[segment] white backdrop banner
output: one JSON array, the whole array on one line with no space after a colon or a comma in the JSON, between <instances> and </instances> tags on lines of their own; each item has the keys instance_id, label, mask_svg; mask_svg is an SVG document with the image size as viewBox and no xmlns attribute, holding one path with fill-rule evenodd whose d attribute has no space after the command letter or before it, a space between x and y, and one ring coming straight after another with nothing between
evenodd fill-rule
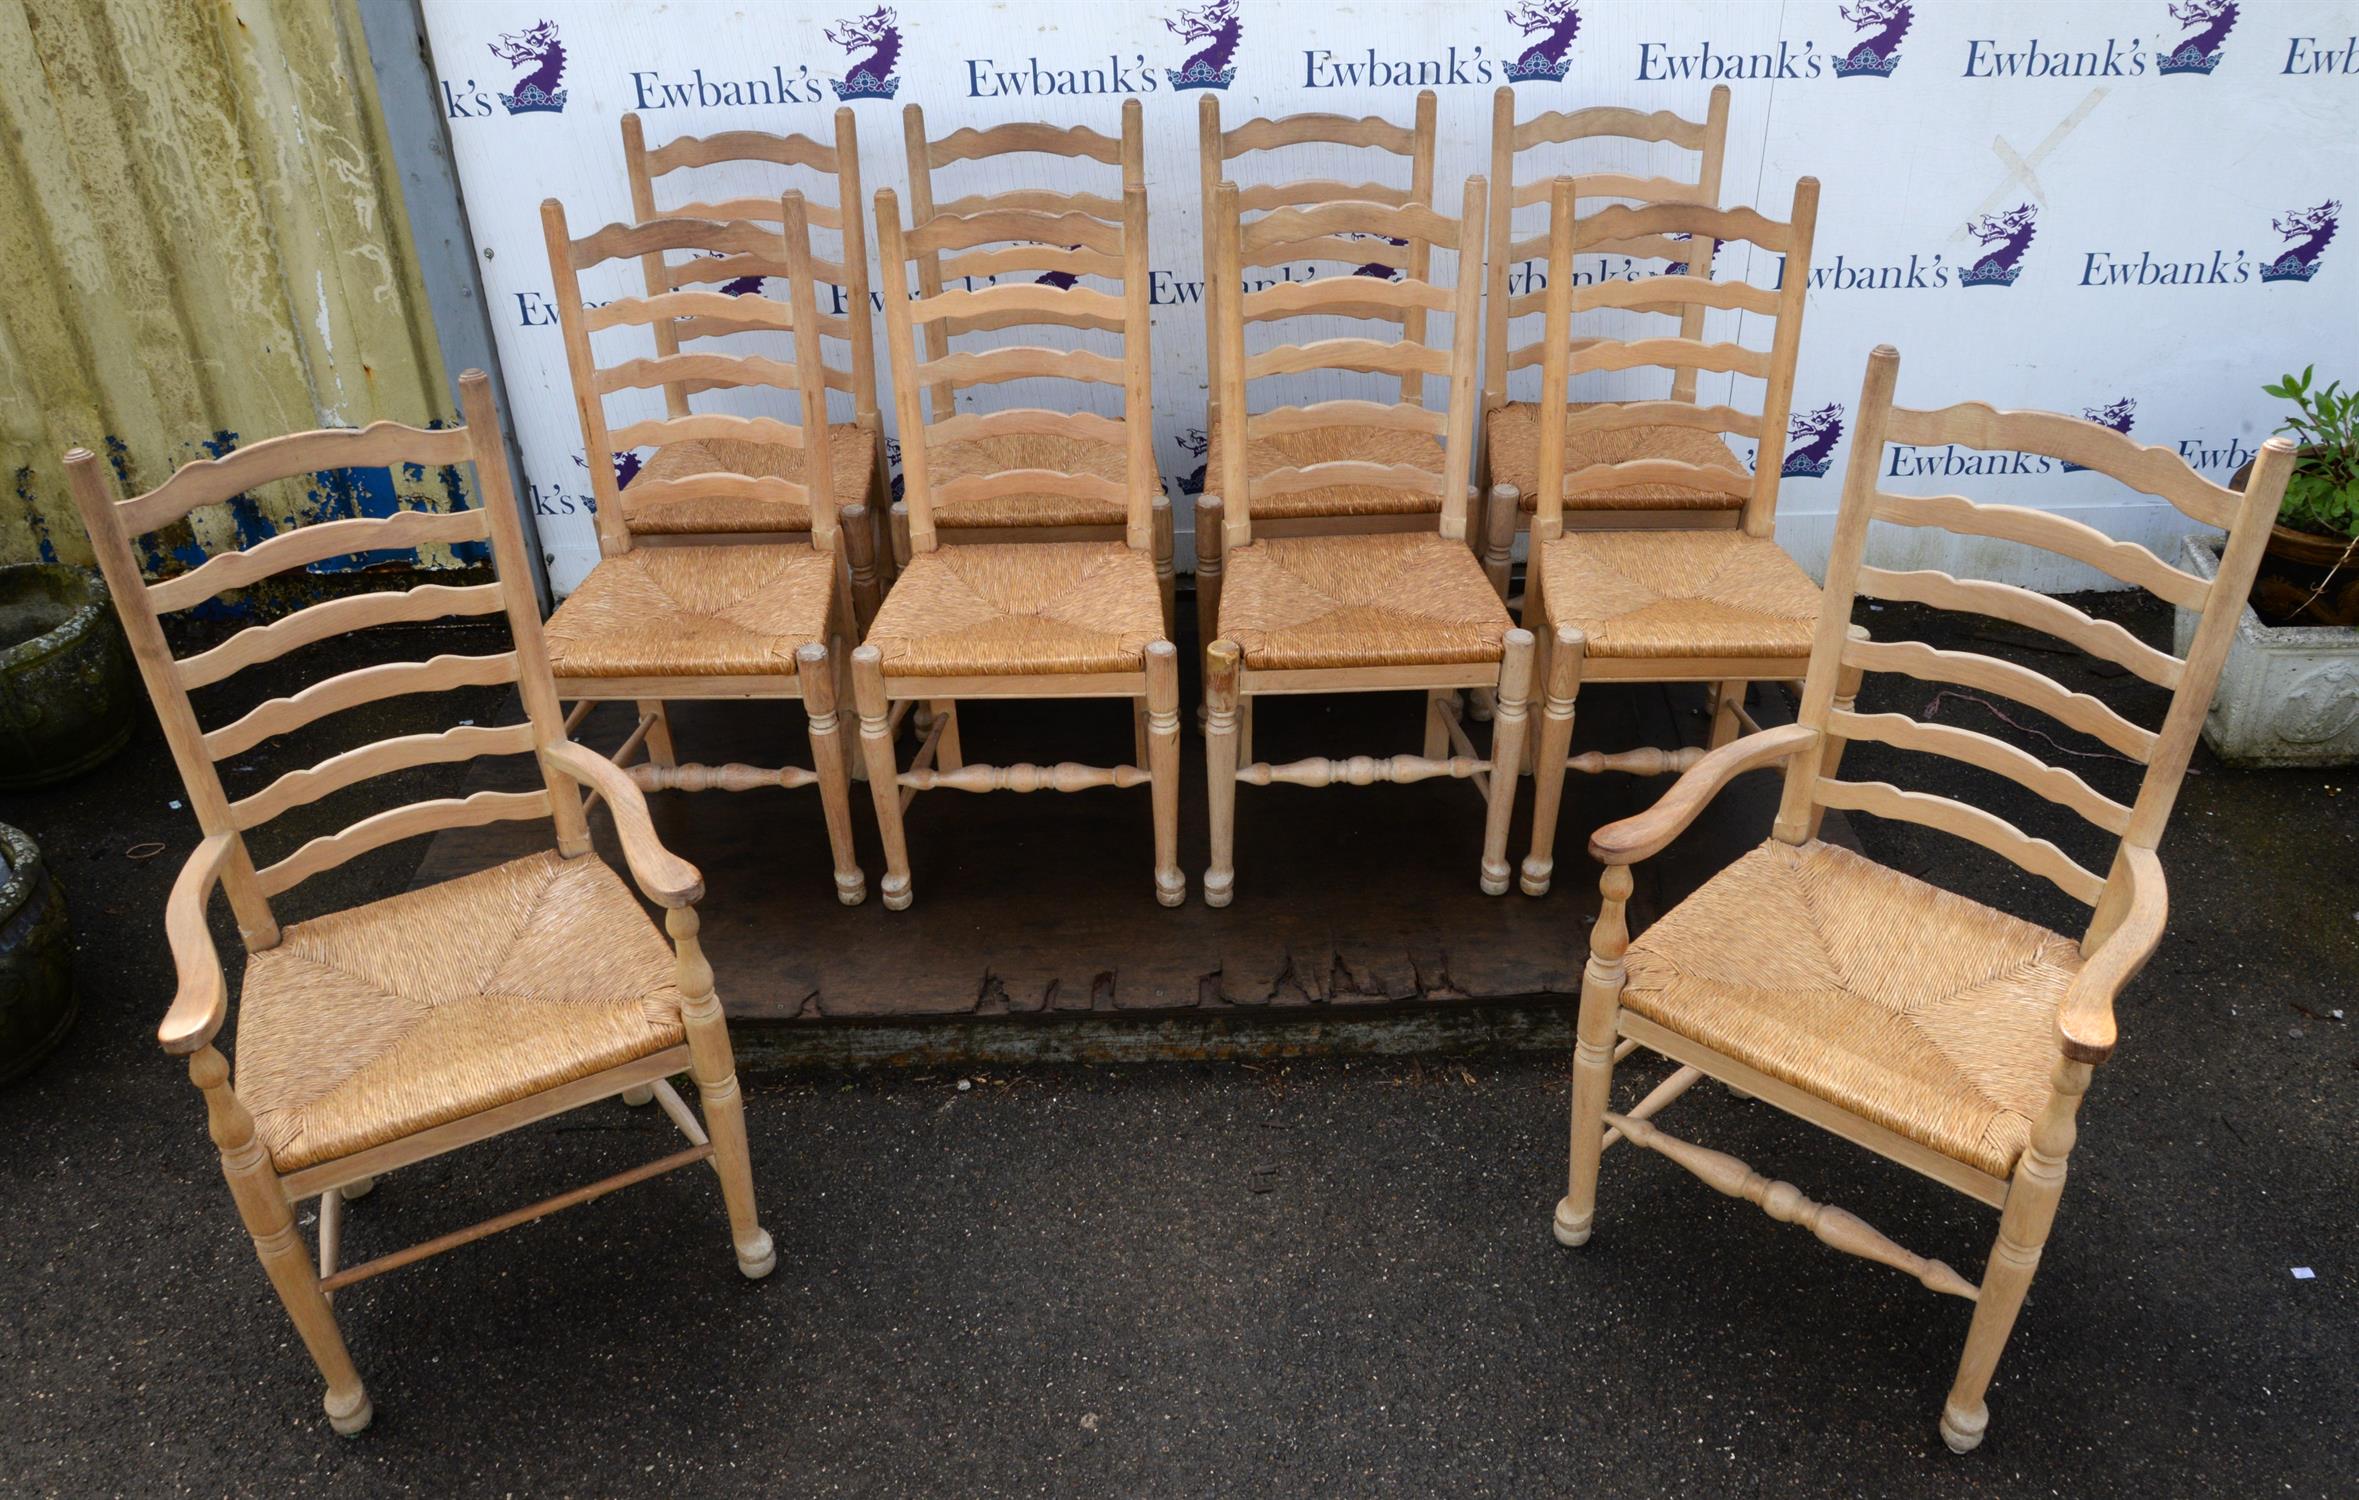
<instances>
[{"instance_id":1,"label":"white backdrop banner","mask_svg":"<svg viewBox=\"0 0 2359 1500\"><path fill-rule=\"evenodd\" d=\"M2086 413L2226 480L2280 420L2262 384L2314 361L2325 378L2359 379L2359 243L2335 244L2341 219L2359 208L2359 6L2348 0L2025 0L1756 0L1752 3L1574 0L1338 4L1299 0L1143 0L1085 6L1046 0L777 0L761 5L543 0L423 0L437 73L552 580L569 590L596 560L586 462L567 377L537 208L560 198L577 235L629 215L618 120L636 110L653 145L680 134L752 128L828 139L839 102L857 110L866 186L906 188L900 109L922 103L930 134L1030 118L1117 132L1123 97L1144 105L1154 276L1157 438L1188 564L1203 452L1204 342L1196 151L1198 98L1217 90L1226 123L1308 110L1409 121L1420 88L1439 94L1441 207L1454 214L1463 177L1485 170L1492 91L1511 84L1521 114L1607 104L1701 116L1715 83L1734 92L1724 198L1784 218L1796 177L1816 175L1824 189L1780 507L1779 538L1811 567L1821 563L1848 451L1845 431L1869 348L1891 342L1904 356L1898 399L1921 407L1968 399ZM1888 489L1931 493L1957 489L2064 512L2159 549L2187 527L2163 503L2041 457L1894 447L1881 464ZM1927 564L2054 589L2099 581L1996 543L1959 545L1930 532L1879 541ZM1692 157L1565 145L1526 154L1519 176L1638 167L1693 175ZM1301 155L1238 180L1368 175ZM591 299L636 291L637 268L621 264L584 284ZM1032 405L1059 398L1022 382L977 393L982 400ZM1784 267L1757 255L1741 274L1774 285ZM1622 375L1579 397L1622 395ZM1647 274L1602 263L1579 275Z\"/></svg>"}]
</instances>

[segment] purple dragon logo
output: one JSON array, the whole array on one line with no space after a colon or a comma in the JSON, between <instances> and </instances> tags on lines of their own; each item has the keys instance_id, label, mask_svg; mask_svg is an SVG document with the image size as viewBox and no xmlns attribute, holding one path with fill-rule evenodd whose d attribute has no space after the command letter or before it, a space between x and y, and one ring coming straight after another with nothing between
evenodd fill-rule
<instances>
[{"instance_id":1,"label":"purple dragon logo","mask_svg":"<svg viewBox=\"0 0 2359 1500\"><path fill-rule=\"evenodd\" d=\"M1166 18L1164 23L1169 31L1189 42L1202 41L1206 44L1187 59L1181 68L1164 70L1174 91L1197 89L1225 90L1237 74L1234 56L1242 33L1237 0L1214 0L1198 11L1181 10L1177 18Z\"/></svg>"},{"instance_id":2,"label":"purple dragon logo","mask_svg":"<svg viewBox=\"0 0 2359 1500\"><path fill-rule=\"evenodd\" d=\"M2020 273L2022 256L2034 236L2038 210L2027 203L2005 213L1985 216L1968 223L1966 231L1987 248L1979 259L1960 274L1960 284L1965 287L2014 285Z\"/></svg>"},{"instance_id":3,"label":"purple dragon logo","mask_svg":"<svg viewBox=\"0 0 2359 1500\"><path fill-rule=\"evenodd\" d=\"M2334 199L2313 208L2293 211L2272 220L2272 226L2289 244L2280 256L2261 270L2261 281L2309 281L2316 273L2321 256L2333 238L2338 227L2341 204Z\"/></svg>"},{"instance_id":4,"label":"purple dragon logo","mask_svg":"<svg viewBox=\"0 0 2359 1500\"><path fill-rule=\"evenodd\" d=\"M1576 0L1526 0L1505 13L1506 19L1527 36L1539 36L1519 57L1503 64L1502 74L1510 84L1527 81L1561 82L1569 71L1571 49L1581 23Z\"/></svg>"},{"instance_id":5,"label":"purple dragon logo","mask_svg":"<svg viewBox=\"0 0 2359 1500\"><path fill-rule=\"evenodd\" d=\"M1715 239L1704 269L1700 274L1707 278L1712 275L1724 242ZM1662 274L1669 276L1682 276L1690 273L1690 262L1683 260L1668 262ZM1694 237L1685 231L1673 234L1670 238L1677 241L1690 241Z\"/></svg>"},{"instance_id":6,"label":"purple dragon logo","mask_svg":"<svg viewBox=\"0 0 2359 1500\"><path fill-rule=\"evenodd\" d=\"M1205 487L1208 465L1209 435L1201 429L1189 429L1177 436L1178 445L1197 461L1189 474L1180 480L1181 493L1192 496L1200 495Z\"/></svg>"},{"instance_id":7,"label":"purple dragon logo","mask_svg":"<svg viewBox=\"0 0 2359 1500\"><path fill-rule=\"evenodd\" d=\"M2135 398L2126 396L2107 405L2084 408L2082 414L2084 418L2122 434L2130 433L2133 424L2136 405ZM2061 464L2063 472L2080 472L2088 467L2067 461Z\"/></svg>"},{"instance_id":8,"label":"purple dragon logo","mask_svg":"<svg viewBox=\"0 0 2359 1500\"><path fill-rule=\"evenodd\" d=\"M1861 33L1873 29L1875 34L1862 39L1835 61L1834 70L1837 77L1889 77L1900 62L1898 49L1914 18L1910 0L1861 0L1858 5L1838 4L1839 15Z\"/></svg>"},{"instance_id":9,"label":"purple dragon logo","mask_svg":"<svg viewBox=\"0 0 2359 1500\"><path fill-rule=\"evenodd\" d=\"M885 443L890 483L890 498L893 503L901 502L905 495L905 483L902 472L902 450L898 440L887 436Z\"/></svg>"},{"instance_id":10,"label":"purple dragon logo","mask_svg":"<svg viewBox=\"0 0 2359 1500\"><path fill-rule=\"evenodd\" d=\"M544 19L528 30L513 34L502 34L497 42L488 44L488 50L514 67L531 69L511 93L502 92L497 96L510 115L541 112L562 112L567 94L561 85L567 55L554 22Z\"/></svg>"},{"instance_id":11,"label":"purple dragon logo","mask_svg":"<svg viewBox=\"0 0 2359 1500\"><path fill-rule=\"evenodd\" d=\"M2223 42L2238 20L2238 7L2229 0L2189 0L2168 5L2169 15L2189 32L2168 54L2158 59L2157 70L2160 74L2210 74L2221 59Z\"/></svg>"},{"instance_id":12,"label":"purple dragon logo","mask_svg":"<svg viewBox=\"0 0 2359 1500\"><path fill-rule=\"evenodd\" d=\"M610 455L616 483L618 490L627 487L639 473L643 465L640 457L636 451L618 451ZM587 469L586 459L578 454L574 456L574 463Z\"/></svg>"},{"instance_id":13,"label":"purple dragon logo","mask_svg":"<svg viewBox=\"0 0 2359 1500\"><path fill-rule=\"evenodd\" d=\"M1792 414L1789 430L1789 446L1779 471L1782 477L1822 478L1832 465L1834 448L1844 432L1842 403L1830 403L1816 410Z\"/></svg>"},{"instance_id":14,"label":"purple dragon logo","mask_svg":"<svg viewBox=\"0 0 2359 1500\"><path fill-rule=\"evenodd\" d=\"M824 35L848 53L858 54L867 48L867 55L857 57L844 78L831 81L838 100L889 99L895 95L900 81L894 71L903 42L895 11L882 5L868 14L848 19L826 29Z\"/></svg>"}]
</instances>

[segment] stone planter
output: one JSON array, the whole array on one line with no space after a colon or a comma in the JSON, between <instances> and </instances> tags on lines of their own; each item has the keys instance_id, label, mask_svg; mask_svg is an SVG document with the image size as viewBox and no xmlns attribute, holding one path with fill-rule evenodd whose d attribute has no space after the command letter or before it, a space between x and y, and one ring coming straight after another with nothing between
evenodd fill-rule
<instances>
[{"instance_id":1,"label":"stone planter","mask_svg":"<svg viewBox=\"0 0 2359 1500\"><path fill-rule=\"evenodd\" d=\"M2204 730L2205 741L2224 762L2239 767L2331 766L2359 763L2359 627L2268 626L2247 604L2241 608L2231 647ZM2184 567L2208 580L2216 578L2220 558L2211 541L2191 536L2182 542ZM2176 610L2175 648L2182 656L2190 647L2197 616L2185 608Z\"/></svg>"},{"instance_id":2,"label":"stone planter","mask_svg":"<svg viewBox=\"0 0 2359 1500\"><path fill-rule=\"evenodd\" d=\"M37 844L18 829L0 823L0 1084L31 1070L59 1044L77 1012L71 973L72 948L68 918L63 895L47 872Z\"/></svg>"},{"instance_id":3,"label":"stone planter","mask_svg":"<svg viewBox=\"0 0 2359 1500\"><path fill-rule=\"evenodd\" d=\"M91 769L121 749L134 729L140 693L134 665L102 579L93 571L48 564L0 566L0 789L23 789L66 779Z\"/></svg>"}]
</instances>

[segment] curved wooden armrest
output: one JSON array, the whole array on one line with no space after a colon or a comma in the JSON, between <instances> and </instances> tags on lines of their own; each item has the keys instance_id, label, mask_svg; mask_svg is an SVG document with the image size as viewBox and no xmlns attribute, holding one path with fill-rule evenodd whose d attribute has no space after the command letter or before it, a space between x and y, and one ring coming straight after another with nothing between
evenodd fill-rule
<instances>
[{"instance_id":1,"label":"curved wooden armrest","mask_svg":"<svg viewBox=\"0 0 2359 1500\"><path fill-rule=\"evenodd\" d=\"M651 824L643 793L627 774L602 755L570 741L561 740L544 748L543 753L560 772L596 790L610 809L631 875L646 896L661 907L674 908L689 906L703 896L701 872L665 848Z\"/></svg>"},{"instance_id":2,"label":"curved wooden armrest","mask_svg":"<svg viewBox=\"0 0 2359 1500\"><path fill-rule=\"evenodd\" d=\"M1677 837L1734 776L1787 758L1817 743L1818 733L1805 725L1793 724L1769 728L1738 739L1709 753L1683 773L1655 804L1646 811L1598 829L1588 844L1593 858L1606 865L1626 865L1650 858Z\"/></svg>"},{"instance_id":3,"label":"curved wooden armrest","mask_svg":"<svg viewBox=\"0 0 2359 1500\"><path fill-rule=\"evenodd\" d=\"M158 1030L158 1041L169 1054L186 1055L209 1045L227 1018L226 980L207 925L207 904L236 841L236 835L222 832L203 839L183 866L168 897L164 924L178 977L178 988L170 1008Z\"/></svg>"},{"instance_id":4,"label":"curved wooden armrest","mask_svg":"<svg viewBox=\"0 0 2359 1500\"><path fill-rule=\"evenodd\" d=\"M2160 861L2154 851L2125 844L2120 853L2131 875L2130 907L2068 987L2057 1017L2061 1050L2072 1060L2095 1064L2104 1061L2116 1045L2117 1033L2113 1005L2116 995L2142 968L2162 937L2168 910L2167 886Z\"/></svg>"}]
</instances>

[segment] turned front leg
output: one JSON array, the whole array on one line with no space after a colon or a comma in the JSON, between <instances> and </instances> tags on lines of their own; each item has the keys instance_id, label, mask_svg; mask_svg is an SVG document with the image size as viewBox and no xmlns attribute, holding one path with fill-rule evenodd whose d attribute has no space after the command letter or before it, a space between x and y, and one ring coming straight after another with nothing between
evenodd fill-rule
<instances>
[{"instance_id":1,"label":"turned front leg","mask_svg":"<svg viewBox=\"0 0 2359 1500\"><path fill-rule=\"evenodd\" d=\"M1179 686L1177 648L1167 640L1149 644L1145 652L1147 757L1153 813L1157 901L1170 908L1185 901L1186 885L1177 861L1179 809Z\"/></svg>"},{"instance_id":2,"label":"turned front leg","mask_svg":"<svg viewBox=\"0 0 2359 1500\"><path fill-rule=\"evenodd\" d=\"M1530 631L1518 628L1507 631L1495 710L1480 888L1487 895L1504 895L1509 888L1512 871L1506 854L1513 808L1520 785L1532 676L1534 641Z\"/></svg>"},{"instance_id":3,"label":"turned front leg","mask_svg":"<svg viewBox=\"0 0 2359 1500\"><path fill-rule=\"evenodd\" d=\"M726 1207L739 1268L750 1280L765 1277L775 1268L776 1256L771 1238L758 1222L741 1097L723 1013L713 989L712 971L699 945L700 919L693 907L681 906L666 912L665 925L676 949L676 986L682 995L681 1018L690 1051L690 1073L698 1087L705 1124Z\"/></svg>"},{"instance_id":4,"label":"turned front leg","mask_svg":"<svg viewBox=\"0 0 2359 1500\"><path fill-rule=\"evenodd\" d=\"M1522 865L1521 890L1533 897L1545 895L1552 885L1553 847L1558 830L1570 744L1575 724L1576 703L1585 663L1585 635L1571 626L1555 629L1549 655L1547 686L1533 763L1534 797L1530 849Z\"/></svg>"},{"instance_id":5,"label":"turned front leg","mask_svg":"<svg viewBox=\"0 0 2359 1500\"><path fill-rule=\"evenodd\" d=\"M1592 933L1591 952L1583 977L1572 1088L1568 1190L1554 1213L1554 1238L1568 1246L1584 1245L1592 1233L1605 1112L1610 1095L1620 996L1627 978L1624 961L1628 938L1625 907L1634 885L1627 865L1609 865L1601 881L1603 905Z\"/></svg>"},{"instance_id":6,"label":"turned front leg","mask_svg":"<svg viewBox=\"0 0 2359 1500\"><path fill-rule=\"evenodd\" d=\"M1199 497L1195 507L1197 559L1195 583L1199 647L1207 648L1220 638L1218 615L1224 562L1223 506L1218 497Z\"/></svg>"},{"instance_id":7,"label":"turned front leg","mask_svg":"<svg viewBox=\"0 0 2359 1500\"><path fill-rule=\"evenodd\" d=\"M904 910L911 904L912 894L903 830L898 766L894 751L888 701L878 648L865 644L853 652L853 674L856 707L860 718L861 746L887 867L881 885L883 903L890 910Z\"/></svg>"},{"instance_id":8,"label":"turned front leg","mask_svg":"<svg viewBox=\"0 0 2359 1500\"><path fill-rule=\"evenodd\" d=\"M848 764L837 707L837 687L833 658L826 646L812 641L796 651L797 674L808 718L808 734L834 867L834 881L840 903L858 905L865 899L865 877L857 862L853 835Z\"/></svg>"},{"instance_id":9,"label":"turned front leg","mask_svg":"<svg viewBox=\"0 0 2359 1500\"><path fill-rule=\"evenodd\" d=\"M354 1435L368 1426L374 1411L343 1339L264 1146L257 1137L252 1117L230 1088L228 1064L210 1044L190 1055L189 1072L206 1101L209 1132L219 1151L222 1170L262 1265L327 1387L322 1404L335 1432Z\"/></svg>"},{"instance_id":10,"label":"turned front leg","mask_svg":"<svg viewBox=\"0 0 2359 1500\"><path fill-rule=\"evenodd\" d=\"M1223 907L1231 903L1234 882L1233 859L1235 805L1239 748L1239 686L1240 650L1234 642L1215 641L1206 653L1205 682L1206 721L1205 732L1211 860L1203 878L1203 898L1208 906Z\"/></svg>"},{"instance_id":11,"label":"turned front leg","mask_svg":"<svg viewBox=\"0 0 2359 1500\"><path fill-rule=\"evenodd\" d=\"M2092 1065L2059 1057L2052 1074L2051 1091L2011 1181L1995 1243L1986 1266L1958 1370L1941 1417L1940 1430L1947 1446L1960 1454L1979 1445L1988 1426L1987 1387L2025 1299L2052 1227L2067 1174L2066 1163L2077 1137L2077 1113L2091 1078Z\"/></svg>"}]
</instances>

